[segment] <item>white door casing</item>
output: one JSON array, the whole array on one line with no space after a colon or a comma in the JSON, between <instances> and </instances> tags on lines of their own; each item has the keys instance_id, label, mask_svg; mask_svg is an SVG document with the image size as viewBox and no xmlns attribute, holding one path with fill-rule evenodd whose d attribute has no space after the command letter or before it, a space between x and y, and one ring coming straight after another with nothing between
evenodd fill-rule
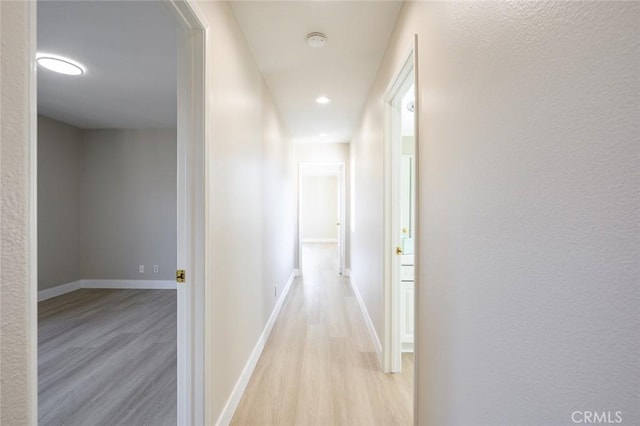
<instances>
[{"instance_id":1,"label":"white door casing","mask_svg":"<svg viewBox=\"0 0 640 426\"><path fill-rule=\"evenodd\" d=\"M402 164L401 101L403 96L413 85L415 100L415 116L417 117L419 103L416 76L416 38L403 58L401 67L395 74L385 94L384 172L384 243L383 247L384 261L384 325L383 348L383 370L387 373L396 373L401 371L402 363L402 350L409 351L414 349L417 338L416 318L417 266L413 259L418 259L417 253L418 243L418 218L417 189L413 187L414 199L414 219L410 220L412 228L414 253L409 256L403 256L396 252L396 248L403 249L402 236L403 211L402 206L402 181L407 179L401 175ZM418 164L418 119L414 123L415 150L412 163ZM412 178L416 183L418 171L414 170Z\"/></svg>"},{"instance_id":2,"label":"white door casing","mask_svg":"<svg viewBox=\"0 0 640 426\"><path fill-rule=\"evenodd\" d=\"M206 118L206 74L205 70L206 62L207 24L202 14L192 0L167 0L183 29L179 32L178 55L177 180L177 268L186 270L184 283L177 284L177 425L204 425L204 379L205 361L204 352L205 296L205 230L206 200L204 189L206 167L205 162Z\"/></svg>"}]
</instances>

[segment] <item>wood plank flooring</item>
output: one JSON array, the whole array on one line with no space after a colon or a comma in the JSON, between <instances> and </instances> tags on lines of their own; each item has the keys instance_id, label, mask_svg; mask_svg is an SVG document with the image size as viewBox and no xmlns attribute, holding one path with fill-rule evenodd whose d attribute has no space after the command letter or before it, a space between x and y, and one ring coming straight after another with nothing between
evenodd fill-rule
<instances>
[{"instance_id":1,"label":"wood plank flooring","mask_svg":"<svg viewBox=\"0 0 640 426\"><path fill-rule=\"evenodd\" d=\"M176 293L172 290L103 290L83 289L39 303L38 315L39 365L39 425L97 426L102 425L176 425Z\"/></svg>"},{"instance_id":2,"label":"wood plank flooring","mask_svg":"<svg viewBox=\"0 0 640 426\"><path fill-rule=\"evenodd\" d=\"M303 248L303 279L298 278L293 285L232 422L233 425L296 425L301 426L328 425L412 425L413 398L413 358L411 354L403 356L403 374L385 374L381 371L360 310L346 278L342 278L337 272L336 244L306 244Z\"/></svg>"}]
</instances>

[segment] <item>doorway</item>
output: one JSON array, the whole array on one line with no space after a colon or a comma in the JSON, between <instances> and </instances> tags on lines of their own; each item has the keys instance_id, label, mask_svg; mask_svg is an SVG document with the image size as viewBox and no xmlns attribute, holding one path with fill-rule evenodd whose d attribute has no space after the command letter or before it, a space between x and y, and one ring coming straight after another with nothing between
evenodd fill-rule
<instances>
[{"instance_id":1,"label":"doorway","mask_svg":"<svg viewBox=\"0 0 640 426\"><path fill-rule=\"evenodd\" d=\"M178 119L173 132L173 154L170 158L174 178L168 184L174 194L171 209L175 218L170 230L174 236L172 264L156 265L150 260L145 267L136 265L135 274L168 274L162 285L174 290L171 295L174 321L163 321L171 315L161 315L162 320L154 323L167 331L160 331L168 340L173 333L174 371L177 367L177 377L162 381L161 385L175 388L173 401L163 401L163 409L170 405L173 409L177 424L204 424L204 238L204 220L206 206L204 200L204 142L206 137L204 84L205 80L205 48L207 25L202 15L190 1L166 0L155 4L164 14L168 12L172 20L171 31L177 32L177 106L173 105L174 115ZM155 302L167 299L163 296L151 300L145 295L140 300L140 293L148 291L138 289L135 296L126 303L134 304L143 299L151 302L149 308L153 311ZM30 150L36 154L38 145L36 128L35 104L32 117L33 129ZM64 288L64 292L77 290L88 285L82 279ZM131 323L126 325L140 329L145 323L154 322L152 315L137 325ZM88 283L89 287L104 289L105 282ZM161 369L165 367L151 361L146 369ZM33 211L31 227L36 230L37 211ZM33 169L30 179L34 188L37 174ZM125 370L132 372L131 365L125 364ZM33 51L33 71L37 68ZM183 277L176 286L176 275ZM55 374L59 376L70 372L60 371ZM35 311L31 323L37 323ZM102 51L105 60L110 52ZM37 268L35 257L31 269ZM99 68L88 69L89 75ZM33 401L38 400L34 392L31 397ZM31 25L36 26L36 20L32 18ZM125 152L121 158L128 158ZM148 217L149 221L156 219Z\"/></svg>"},{"instance_id":2,"label":"doorway","mask_svg":"<svg viewBox=\"0 0 640 426\"><path fill-rule=\"evenodd\" d=\"M299 270L303 272L304 260L304 245L324 245L327 251L335 254L335 269L338 274L343 275L345 267L345 228L344 224L345 212L345 168L344 163L318 162L300 162L299 167L299 199L298 206L299 242Z\"/></svg>"},{"instance_id":3,"label":"doorway","mask_svg":"<svg viewBox=\"0 0 640 426\"><path fill-rule=\"evenodd\" d=\"M385 102L386 121L385 132L385 247L384 254L385 312L385 331L383 351L383 370L388 373L401 373L408 361L414 362L415 332L416 255L417 225L417 192L416 187L417 165L417 154L416 85L414 48L408 53L403 64L387 91Z\"/></svg>"}]
</instances>

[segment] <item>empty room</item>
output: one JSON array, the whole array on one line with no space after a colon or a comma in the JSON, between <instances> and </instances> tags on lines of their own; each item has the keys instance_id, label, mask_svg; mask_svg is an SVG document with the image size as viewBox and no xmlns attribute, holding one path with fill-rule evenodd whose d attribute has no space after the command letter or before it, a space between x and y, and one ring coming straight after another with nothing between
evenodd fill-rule
<instances>
[{"instance_id":1,"label":"empty room","mask_svg":"<svg viewBox=\"0 0 640 426\"><path fill-rule=\"evenodd\" d=\"M136 424L176 424L177 397L176 272L177 247L176 96L177 27L174 18L160 2L38 2L38 345L39 425Z\"/></svg>"}]
</instances>

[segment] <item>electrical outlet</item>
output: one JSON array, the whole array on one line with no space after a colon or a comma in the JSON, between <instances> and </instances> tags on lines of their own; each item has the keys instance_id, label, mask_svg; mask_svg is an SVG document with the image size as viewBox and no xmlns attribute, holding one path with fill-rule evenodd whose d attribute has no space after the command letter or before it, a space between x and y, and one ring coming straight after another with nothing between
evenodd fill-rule
<instances>
[{"instance_id":1,"label":"electrical outlet","mask_svg":"<svg viewBox=\"0 0 640 426\"><path fill-rule=\"evenodd\" d=\"M139 265L139 273L144 273L144 265Z\"/></svg>"},{"instance_id":2,"label":"electrical outlet","mask_svg":"<svg viewBox=\"0 0 640 426\"><path fill-rule=\"evenodd\" d=\"M159 271L159 265L153 265L153 271L156 275Z\"/></svg>"},{"instance_id":3,"label":"electrical outlet","mask_svg":"<svg viewBox=\"0 0 640 426\"><path fill-rule=\"evenodd\" d=\"M277 285L275 286L274 287L274 297L277 297L277 287L278 289Z\"/></svg>"}]
</instances>

